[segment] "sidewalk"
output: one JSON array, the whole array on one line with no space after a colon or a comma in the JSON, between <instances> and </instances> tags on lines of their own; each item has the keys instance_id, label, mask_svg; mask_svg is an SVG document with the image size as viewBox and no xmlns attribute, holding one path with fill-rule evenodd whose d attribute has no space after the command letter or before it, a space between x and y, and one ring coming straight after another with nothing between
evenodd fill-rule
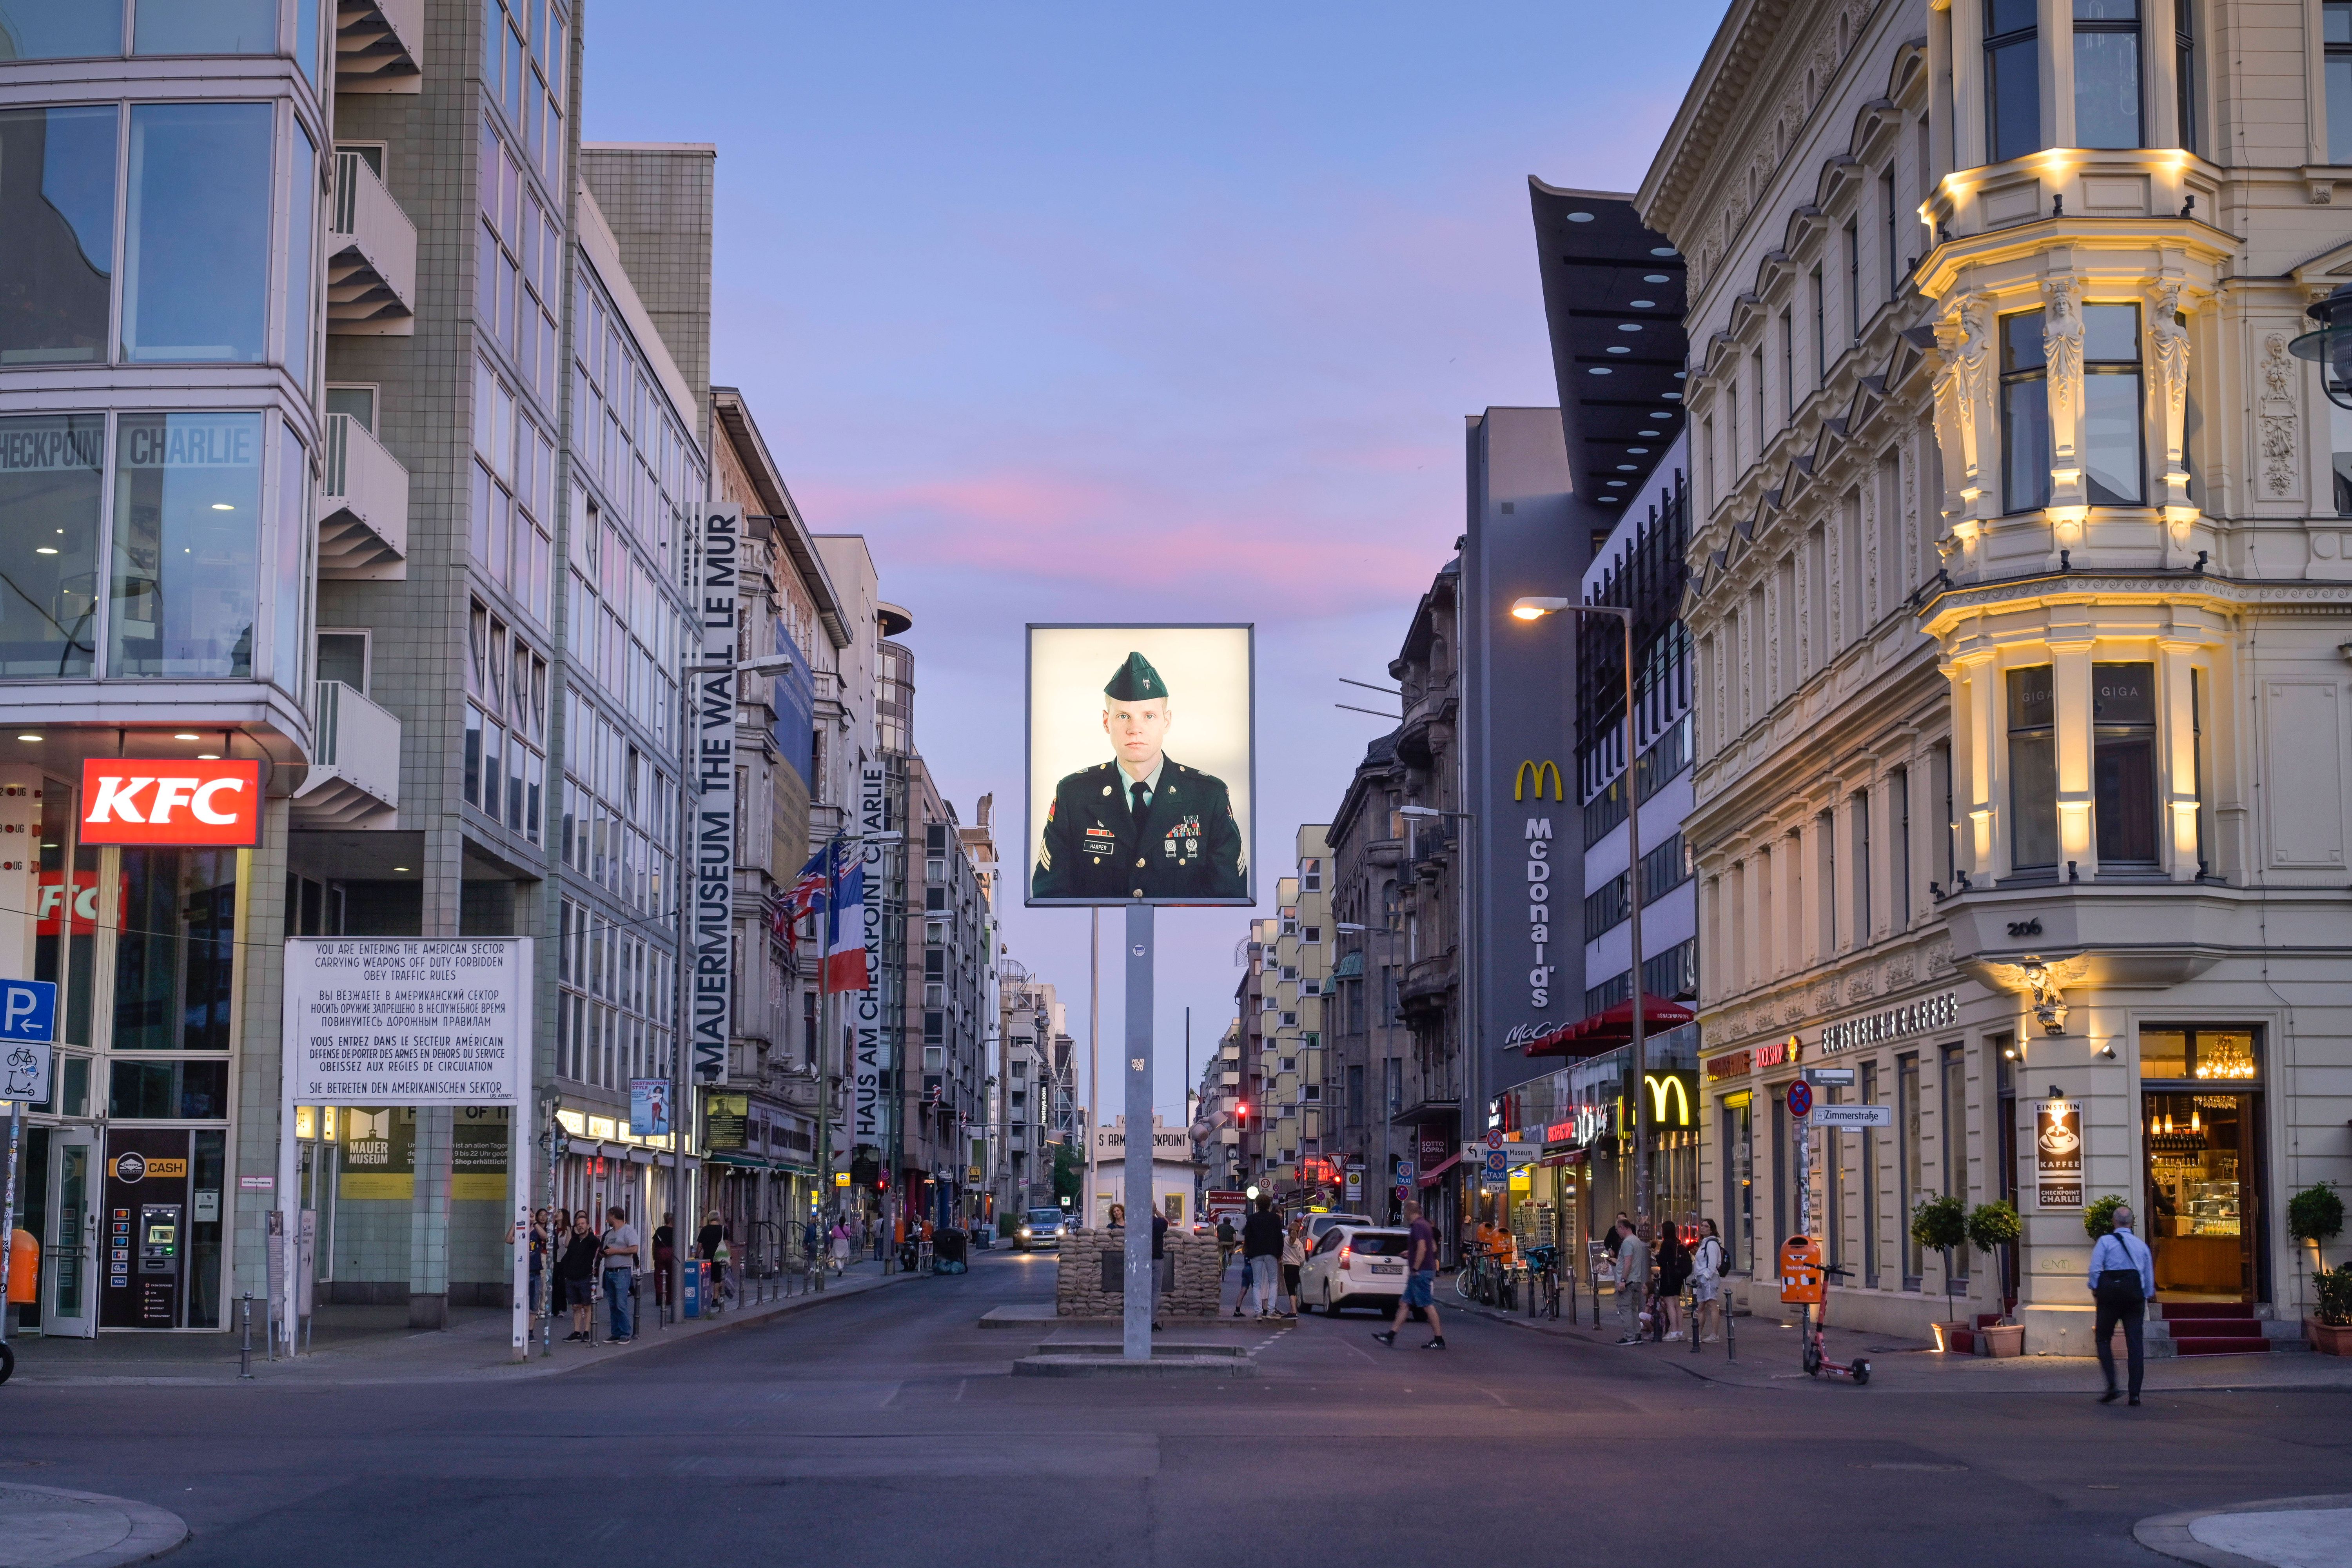
<instances>
[{"instance_id":1,"label":"sidewalk","mask_svg":"<svg viewBox=\"0 0 2352 1568\"><path fill-rule=\"evenodd\" d=\"M1440 1299L1440 1310L1478 1316L1591 1347L1597 1353L1649 1360L1704 1381L1748 1388L1838 1387L1843 1380L1810 1377L1802 1370L1799 1331L1765 1317L1740 1317L1732 1322L1738 1360L1728 1360L1723 1343L1703 1344L1696 1355L1687 1341L1618 1346L1615 1319L1604 1301L1600 1329L1591 1328L1591 1296L1579 1295L1585 1323L1579 1326L1468 1303ZM1901 1393L2049 1393L2092 1396L2104 1386L2095 1357L2026 1356L2000 1359L1937 1352L1929 1342L1832 1327L1824 1331L1825 1350L1832 1360L1850 1363L1858 1354L1872 1363L1868 1390ZM2352 1390L2352 1358L2291 1353L2153 1359L2147 1361L2143 1389L2147 1393L2228 1390Z\"/></svg>"},{"instance_id":2,"label":"sidewalk","mask_svg":"<svg viewBox=\"0 0 2352 1568\"><path fill-rule=\"evenodd\" d=\"M188 1534L184 1521L168 1510L118 1497L12 1484L0 1484L0 1568L124 1568L164 1554L179 1546Z\"/></svg>"},{"instance_id":3,"label":"sidewalk","mask_svg":"<svg viewBox=\"0 0 2352 1568\"><path fill-rule=\"evenodd\" d=\"M511 1361L511 1314L498 1308L453 1311L449 1328L439 1331L411 1331L401 1308L324 1308L310 1351L290 1360L268 1361L257 1343L250 1362L253 1384L321 1385L392 1383L507 1381L558 1374L642 1351L783 1317L930 1276L881 1272L881 1265L867 1258L828 1280L824 1289L740 1303L718 1317L660 1326L646 1291L639 1335L627 1345L566 1343L569 1313L558 1315L558 1340L548 1356L535 1336L528 1363ZM8 1386L221 1385L239 1383L239 1334L103 1334L95 1339L30 1338L14 1341L19 1365ZM609 1321L603 1303L596 1308L599 1335ZM990 1254L975 1253L973 1267L982 1266ZM773 1279L765 1285L780 1289L787 1281ZM761 1282L750 1281L755 1298Z\"/></svg>"}]
</instances>

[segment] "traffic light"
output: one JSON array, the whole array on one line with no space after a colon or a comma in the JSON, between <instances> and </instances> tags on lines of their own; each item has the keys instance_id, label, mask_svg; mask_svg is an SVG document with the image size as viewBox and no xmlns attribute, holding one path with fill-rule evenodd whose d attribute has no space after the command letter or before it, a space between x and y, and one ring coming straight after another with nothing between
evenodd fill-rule
<instances>
[{"instance_id":1,"label":"traffic light","mask_svg":"<svg viewBox=\"0 0 2352 1568\"><path fill-rule=\"evenodd\" d=\"M1249 1115L1249 1108L1246 1100L1236 1102L1235 1113L1237 1121L1245 1124Z\"/></svg>"}]
</instances>

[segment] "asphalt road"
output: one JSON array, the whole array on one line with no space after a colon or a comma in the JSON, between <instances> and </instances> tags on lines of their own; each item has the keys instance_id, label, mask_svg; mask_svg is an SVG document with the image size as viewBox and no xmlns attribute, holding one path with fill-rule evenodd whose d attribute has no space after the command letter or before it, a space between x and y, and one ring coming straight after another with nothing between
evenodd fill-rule
<instances>
[{"instance_id":1,"label":"asphalt road","mask_svg":"<svg viewBox=\"0 0 2352 1568\"><path fill-rule=\"evenodd\" d=\"M1260 1562L1916 1564L2158 1563L2128 1536L2136 1519L2211 1504L2342 1490L2352 1469L2352 1394L2292 1393L2159 1394L2137 1411L2078 1395L1898 1394L1798 1382L1743 1390L1701 1381L1664 1354L1570 1343L1455 1312L1444 1352L1376 1345L1370 1318L1311 1319L1270 1339L1257 1380L1153 1384L1012 1378L1009 1363L1034 1336L976 1330L975 1318L995 1302L1049 1299L1054 1259L992 1256L961 1279L928 1280L562 1376L505 1385L0 1388L0 1479L130 1497L176 1511L194 1530L172 1565L535 1564L821 1563L960 1568L1121 1562L1160 1568Z\"/></svg>"}]
</instances>

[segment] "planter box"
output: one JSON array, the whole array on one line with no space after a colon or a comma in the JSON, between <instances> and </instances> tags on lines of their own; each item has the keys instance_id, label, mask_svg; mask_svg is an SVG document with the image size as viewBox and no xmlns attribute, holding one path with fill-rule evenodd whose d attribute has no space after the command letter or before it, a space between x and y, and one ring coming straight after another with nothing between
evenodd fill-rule
<instances>
[{"instance_id":1,"label":"planter box","mask_svg":"<svg viewBox=\"0 0 2352 1568\"><path fill-rule=\"evenodd\" d=\"M2341 1356L2352 1356L2352 1325L2328 1325L2311 1319L2305 1319L2305 1338L2315 1350L2321 1353Z\"/></svg>"},{"instance_id":2,"label":"planter box","mask_svg":"<svg viewBox=\"0 0 2352 1568\"><path fill-rule=\"evenodd\" d=\"M1974 1354L1977 1331L1972 1324L1958 1322L1941 1322L1931 1325L1937 1346L1943 1352L1956 1354Z\"/></svg>"},{"instance_id":3,"label":"planter box","mask_svg":"<svg viewBox=\"0 0 2352 1568\"><path fill-rule=\"evenodd\" d=\"M2018 1324L2003 1325L1994 1324L1978 1330L1979 1337L1985 1346L1985 1353L1994 1357L2021 1357L2023 1327Z\"/></svg>"}]
</instances>

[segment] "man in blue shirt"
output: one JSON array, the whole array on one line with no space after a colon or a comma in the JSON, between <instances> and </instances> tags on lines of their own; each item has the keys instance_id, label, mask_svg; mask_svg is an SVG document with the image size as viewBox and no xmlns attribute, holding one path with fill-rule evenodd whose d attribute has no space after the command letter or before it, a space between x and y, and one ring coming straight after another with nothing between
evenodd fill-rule
<instances>
[{"instance_id":1,"label":"man in blue shirt","mask_svg":"<svg viewBox=\"0 0 2352 1568\"><path fill-rule=\"evenodd\" d=\"M2088 1282L2096 1300L2095 1347L2106 1386L2099 1403L2112 1403L2118 1394L2111 1341L2114 1330L2120 1322L2126 1337L2130 1405L2139 1405L2144 1365L2143 1342L2146 1302L2155 1295L2153 1259L2148 1247L2133 1232L2135 1217L2129 1206L2116 1209L2110 1231L2096 1240L2088 1267Z\"/></svg>"}]
</instances>

